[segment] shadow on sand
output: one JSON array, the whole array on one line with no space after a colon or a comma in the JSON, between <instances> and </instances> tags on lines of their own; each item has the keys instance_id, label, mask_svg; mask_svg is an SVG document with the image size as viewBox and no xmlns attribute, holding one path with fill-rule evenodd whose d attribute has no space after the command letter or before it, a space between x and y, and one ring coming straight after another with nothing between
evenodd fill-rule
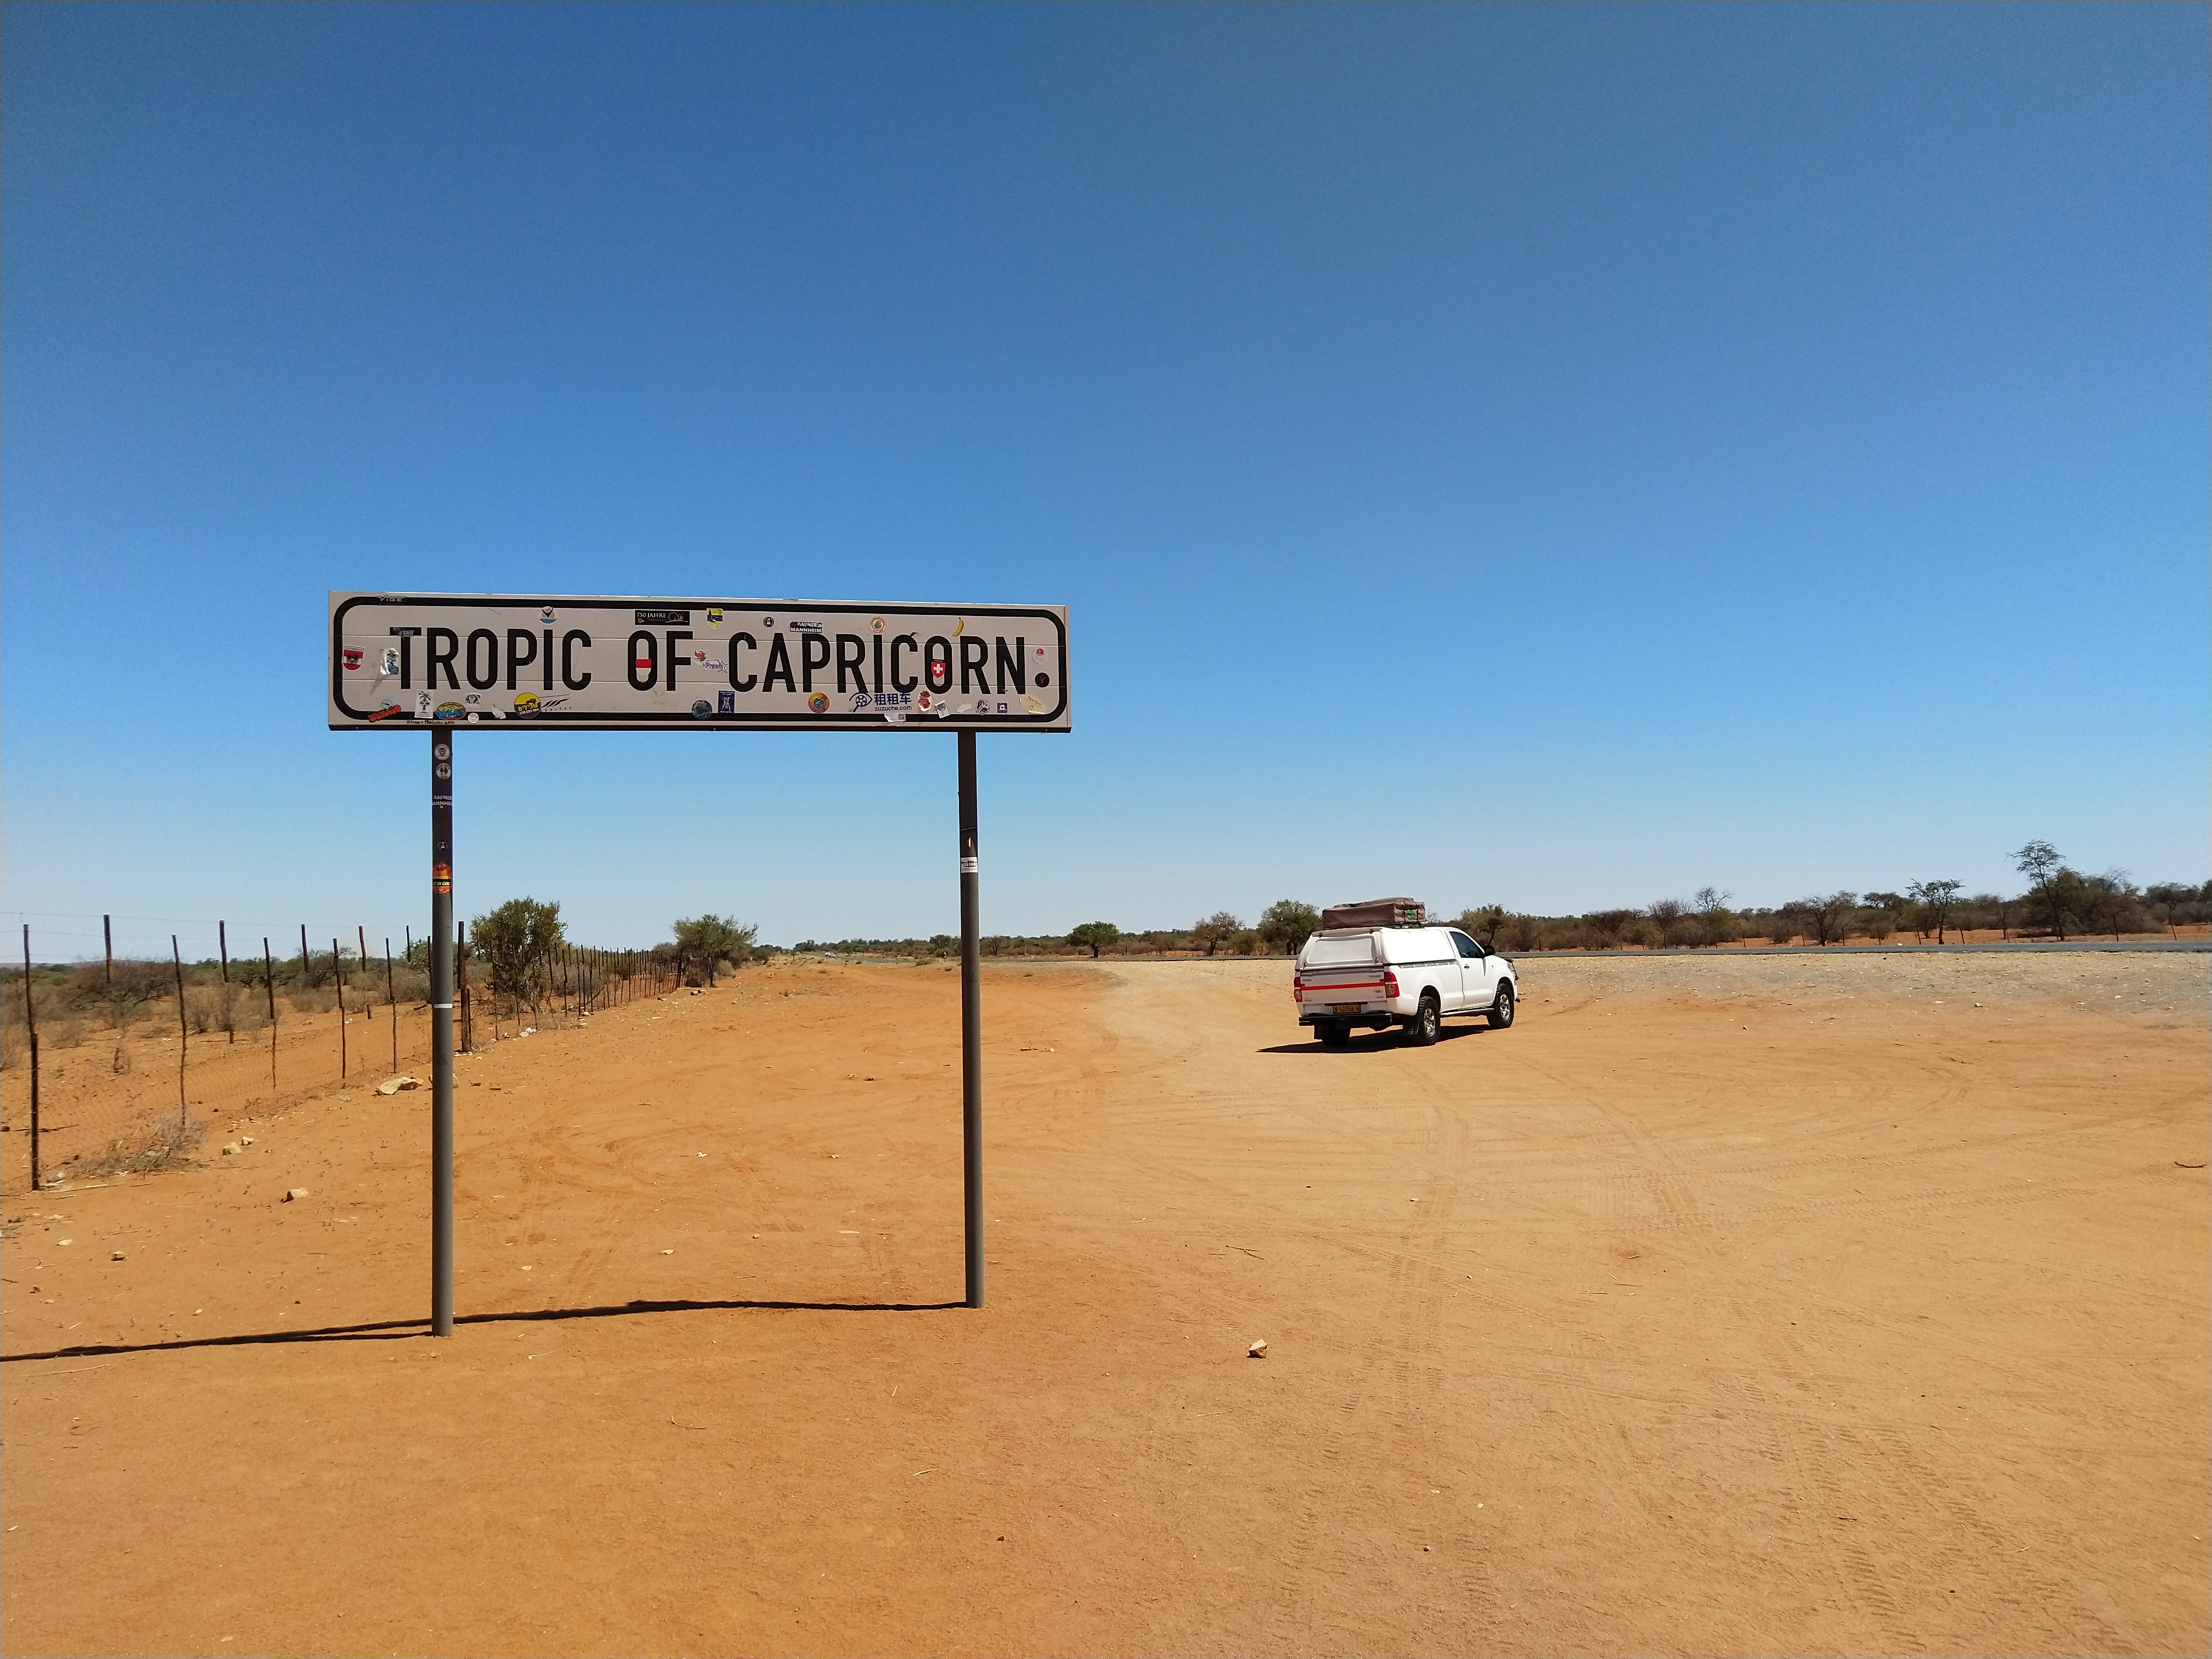
<instances>
[{"instance_id":1,"label":"shadow on sand","mask_svg":"<svg viewBox=\"0 0 2212 1659\"><path fill-rule=\"evenodd\" d=\"M1354 1033L1346 1046L1333 1048L1316 1039L1264 1048L1257 1051L1261 1054L1311 1057L1357 1055L1364 1052L1413 1046L1401 1032L1395 1030ZM1485 1025L1445 1025L1440 1027L1439 1045L1484 1035L1491 1029Z\"/></svg>"},{"instance_id":2,"label":"shadow on sand","mask_svg":"<svg viewBox=\"0 0 2212 1659\"><path fill-rule=\"evenodd\" d=\"M817 1302L755 1299L637 1300L623 1304L460 1315L454 1318L457 1326L627 1317L660 1313L733 1310L913 1313L965 1308L964 1301L919 1304ZM0 1364L66 1358L97 1357L255 1345L405 1340L428 1334L429 1320L423 1318L129 1344L82 1344L40 1352L0 1355Z\"/></svg>"}]
</instances>

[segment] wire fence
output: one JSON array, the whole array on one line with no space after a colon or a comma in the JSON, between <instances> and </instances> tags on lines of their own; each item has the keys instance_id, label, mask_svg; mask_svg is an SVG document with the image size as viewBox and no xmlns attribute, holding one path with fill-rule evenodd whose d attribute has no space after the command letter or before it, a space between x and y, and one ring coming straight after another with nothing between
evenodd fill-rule
<instances>
[{"instance_id":1,"label":"wire fence","mask_svg":"<svg viewBox=\"0 0 2212 1659\"><path fill-rule=\"evenodd\" d=\"M18 915L20 956L0 971L0 1193L18 1194L126 1172L149 1171L191 1163L211 1126L266 1113L332 1087L367 1085L429 1071L432 1041L427 940L404 928L400 941L332 933L325 947L302 926L296 955L279 957L269 935L256 933L251 954L234 954L240 941L228 923L213 924L215 951L188 957L181 932L161 939L161 951L147 951L146 918L95 918L100 927L46 930ZM562 945L538 963L523 992L494 992L472 973L465 929L457 935L456 1049L465 1052L514 1030L550 1029L681 984L686 964L668 950L613 951ZM96 955L79 949L88 934L100 945Z\"/></svg>"}]
</instances>

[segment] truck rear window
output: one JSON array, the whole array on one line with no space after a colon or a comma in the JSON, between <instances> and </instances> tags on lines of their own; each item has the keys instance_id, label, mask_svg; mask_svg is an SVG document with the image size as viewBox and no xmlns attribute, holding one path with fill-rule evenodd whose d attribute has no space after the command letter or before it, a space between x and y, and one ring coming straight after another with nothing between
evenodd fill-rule
<instances>
[{"instance_id":1,"label":"truck rear window","mask_svg":"<svg viewBox=\"0 0 2212 1659\"><path fill-rule=\"evenodd\" d=\"M1371 964L1375 959L1372 935L1363 933L1353 937L1336 939L1317 934L1310 939L1302 959L1306 966L1324 967Z\"/></svg>"}]
</instances>

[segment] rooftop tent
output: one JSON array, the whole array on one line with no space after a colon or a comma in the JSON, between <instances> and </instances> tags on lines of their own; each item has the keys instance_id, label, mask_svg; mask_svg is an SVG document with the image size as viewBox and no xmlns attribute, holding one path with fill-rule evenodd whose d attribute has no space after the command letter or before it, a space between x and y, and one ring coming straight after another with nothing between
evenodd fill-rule
<instances>
[{"instance_id":1,"label":"rooftop tent","mask_svg":"<svg viewBox=\"0 0 2212 1659\"><path fill-rule=\"evenodd\" d=\"M1405 897L1389 897L1324 908L1321 921L1323 930L1382 927L1418 927L1426 925L1425 905L1420 901Z\"/></svg>"}]
</instances>

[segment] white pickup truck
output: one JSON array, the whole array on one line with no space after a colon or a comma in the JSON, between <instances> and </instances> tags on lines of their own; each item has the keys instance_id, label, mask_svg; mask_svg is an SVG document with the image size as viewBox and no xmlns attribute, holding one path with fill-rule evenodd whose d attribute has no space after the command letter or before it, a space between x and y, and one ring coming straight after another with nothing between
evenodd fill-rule
<instances>
[{"instance_id":1,"label":"white pickup truck","mask_svg":"<svg viewBox=\"0 0 2212 1659\"><path fill-rule=\"evenodd\" d=\"M1426 926L1347 928L1322 931L1310 936L1297 957L1292 988L1301 1025L1311 1025L1324 1045L1344 1046L1354 1028L1402 1027L1411 1042L1424 1046L1437 1042L1443 1017L1480 1013L1493 1030L1509 1027L1513 1022L1518 981L1514 964L1455 928Z\"/></svg>"}]
</instances>

